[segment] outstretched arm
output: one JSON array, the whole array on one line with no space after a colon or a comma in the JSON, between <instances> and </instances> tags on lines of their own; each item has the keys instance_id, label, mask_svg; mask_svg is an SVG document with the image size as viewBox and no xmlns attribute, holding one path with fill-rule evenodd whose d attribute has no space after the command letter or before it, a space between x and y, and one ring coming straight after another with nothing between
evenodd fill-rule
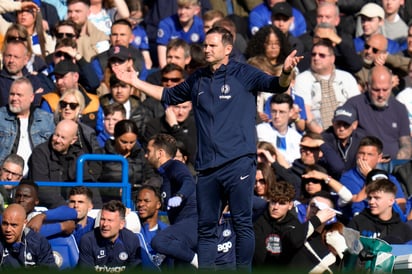
<instances>
[{"instance_id":1,"label":"outstretched arm","mask_svg":"<svg viewBox=\"0 0 412 274\"><path fill-rule=\"evenodd\" d=\"M159 101L161 100L162 95L163 91L163 87L151 84L141 80L137 78L136 73L136 72L132 66L127 68L126 70L122 69L118 66L112 66L112 68L118 79L123 82L129 84L145 93L147 95Z\"/></svg>"},{"instance_id":2,"label":"outstretched arm","mask_svg":"<svg viewBox=\"0 0 412 274\"><path fill-rule=\"evenodd\" d=\"M297 50L293 50L286 58L285 60L282 68L282 72L279 78L279 82L280 86L284 87L288 87L290 83L291 79L291 72L304 57L302 56L296 56L297 52Z\"/></svg>"}]
</instances>

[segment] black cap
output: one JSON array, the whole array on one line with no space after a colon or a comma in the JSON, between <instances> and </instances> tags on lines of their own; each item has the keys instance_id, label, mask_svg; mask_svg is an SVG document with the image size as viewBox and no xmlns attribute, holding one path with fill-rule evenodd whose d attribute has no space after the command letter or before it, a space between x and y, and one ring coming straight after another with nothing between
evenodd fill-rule
<instances>
[{"instance_id":1,"label":"black cap","mask_svg":"<svg viewBox=\"0 0 412 274\"><path fill-rule=\"evenodd\" d=\"M69 72L79 72L79 68L77 64L73 63L73 61L71 60L64 59L55 65L53 74L63 75L67 74Z\"/></svg>"},{"instance_id":2,"label":"black cap","mask_svg":"<svg viewBox=\"0 0 412 274\"><path fill-rule=\"evenodd\" d=\"M293 16L292 9L291 5L289 3L285 2L282 2L275 4L272 9L272 17L276 16L277 15L284 15L288 17L292 17Z\"/></svg>"},{"instance_id":3,"label":"black cap","mask_svg":"<svg viewBox=\"0 0 412 274\"><path fill-rule=\"evenodd\" d=\"M131 59L131 52L129 48L122 46L113 46L109 49L108 56L109 60L112 59L118 59L122 61L127 61L125 60Z\"/></svg>"},{"instance_id":4,"label":"black cap","mask_svg":"<svg viewBox=\"0 0 412 274\"><path fill-rule=\"evenodd\" d=\"M367 174L365 182L366 184L366 185L374 181L382 179L386 179L389 180L389 175L385 170L377 169L373 169Z\"/></svg>"},{"instance_id":5,"label":"black cap","mask_svg":"<svg viewBox=\"0 0 412 274\"><path fill-rule=\"evenodd\" d=\"M351 124L358 119L357 116L355 109L349 106L343 106L339 107L335 110L334 115L333 122L337 121L341 121L345 122L350 125Z\"/></svg>"}]
</instances>

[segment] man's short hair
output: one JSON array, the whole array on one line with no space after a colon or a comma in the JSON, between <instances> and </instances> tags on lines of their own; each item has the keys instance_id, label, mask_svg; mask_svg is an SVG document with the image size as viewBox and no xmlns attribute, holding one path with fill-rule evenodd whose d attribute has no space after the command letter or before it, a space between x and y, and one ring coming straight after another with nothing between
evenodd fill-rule
<instances>
[{"instance_id":1,"label":"man's short hair","mask_svg":"<svg viewBox=\"0 0 412 274\"><path fill-rule=\"evenodd\" d=\"M171 39L168 43L166 47L166 51L167 53L172 49L183 48L185 58L189 58L190 56L190 45L184 40L180 38L174 38L176 39Z\"/></svg>"},{"instance_id":2,"label":"man's short hair","mask_svg":"<svg viewBox=\"0 0 412 274\"><path fill-rule=\"evenodd\" d=\"M315 43L313 44L312 51L316 47L322 46L328 48L329 53L333 55L335 55L334 52L334 47L332 41L328 39L320 39Z\"/></svg>"},{"instance_id":3,"label":"man's short hair","mask_svg":"<svg viewBox=\"0 0 412 274\"><path fill-rule=\"evenodd\" d=\"M182 74L182 78L184 78L184 69L181 67L175 64L171 63L168 64L164 67L161 69L161 74L163 75L169 73L173 71L178 71Z\"/></svg>"},{"instance_id":4,"label":"man's short hair","mask_svg":"<svg viewBox=\"0 0 412 274\"><path fill-rule=\"evenodd\" d=\"M177 5L180 6L193 5L197 5L199 6L200 4L199 0L177 0Z\"/></svg>"},{"instance_id":5,"label":"man's short hair","mask_svg":"<svg viewBox=\"0 0 412 274\"><path fill-rule=\"evenodd\" d=\"M119 19L113 22L111 27L113 28L113 26L118 25L124 25L129 27L131 31L133 29L132 25L129 20L125 19Z\"/></svg>"},{"instance_id":6,"label":"man's short hair","mask_svg":"<svg viewBox=\"0 0 412 274\"><path fill-rule=\"evenodd\" d=\"M225 17L222 11L218 10L217 10L211 9L213 10L209 10L204 13L202 18L204 22L205 21L210 21L217 18L219 19L223 19Z\"/></svg>"},{"instance_id":7,"label":"man's short hair","mask_svg":"<svg viewBox=\"0 0 412 274\"><path fill-rule=\"evenodd\" d=\"M237 31L235 23L230 18L226 17L216 21L213 25L213 27L222 27L230 31L230 33L234 36L235 36Z\"/></svg>"},{"instance_id":8,"label":"man's short hair","mask_svg":"<svg viewBox=\"0 0 412 274\"><path fill-rule=\"evenodd\" d=\"M78 3L82 3L90 7L91 3L90 4L90 0L67 0L67 4L66 4L67 6Z\"/></svg>"},{"instance_id":9,"label":"man's short hair","mask_svg":"<svg viewBox=\"0 0 412 274\"><path fill-rule=\"evenodd\" d=\"M103 203L102 209L110 212L119 212L119 214L120 218L124 220L125 218L126 212L126 208L122 202L118 200L112 200L108 202L104 204Z\"/></svg>"},{"instance_id":10,"label":"man's short hair","mask_svg":"<svg viewBox=\"0 0 412 274\"><path fill-rule=\"evenodd\" d=\"M368 184L365 189L366 194L369 195L369 194L381 191L386 193L390 193L396 196L397 190L397 188L395 184L389 180L387 179L380 179L373 181Z\"/></svg>"},{"instance_id":11,"label":"man's short hair","mask_svg":"<svg viewBox=\"0 0 412 274\"><path fill-rule=\"evenodd\" d=\"M156 148L162 148L170 157L174 158L176 154L177 148L176 144L176 140L173 136L166 134L160 133L162 134L157 134L153 136L148 140L150 141L148 142L153 141L153 146Z\"/></svg>"},{"instance_id":12,"label":"man's short hair","mask_svg":"<svg viewBox=\"0 0 412 274\"><path fill-rule=\"evenodd\" d=\"M23 179L22 179L17 186L17 187L26 185L29 186L33 187L36 192L36 196L37 195L39 191L39 187L35 181L31 179L25 179L27 178Z\"/></svg>"},{"instance_id":13,"label":"man's short hair","mask_svg":"<svg viewBox=\"0 0 412 274\"><path fill-rule=\"evenodd\" d=\"M64 37L66 38L58 39L56 42L55 49L56 51L61 48L64 47L70 47L72 48L77 49L77 44L76 40L70 38Z\"/></svg>"},{"instance_id":14,"label":"man's short hair","mask_svg":"<svg viewBox=\"0 0 412 274\"><path fill-rule=\"evenodd\" d=\"M155 196L158 200L160 202L162 201L161 194L159 189L151 185L143 185L143 186L139 188L138 193L136 196L136 201L137 201L139 193L143 190L148 190L153 192Z\"/></svg>"},{"instance_id":15,"label":"man's short hair","mask_svg":"<svg viewBox=\"0 0 412 274\"><path fill-rule=\"evenodd\" d=\"M121 113L123 117L126 117L126 111L123 105L124 104L120 104L115 102L108 105L103 106L103 110L104 116L112 115L116 112L121 112Z\"/></svg>"},{"instance_id":16,"label":"man's short hair","mask_svg":"<svg viewBox=\"0 0 412 274\"><path fill-rule=\"evenodd\" d=\"M222 41L223 45L233 45L234 42L234 38L231 32L225 28L221 27L212 27L211 29L207 31L206 35L217 33L217 34L221 34L222 37Z\"/></svg>"},{"instance_id":17,"label":"man's short hair","mask_svg":"<svg viewBox=\"0 0 412 274\"><path fill-rule=\"evenodd\" d=\"M17 165L23 169L24 167L24 160L20 155L12 153L13 154L9 154L4 160L2 165L4 165L6 163L12 163Z\"/></svg>"},{"instance_id":18,"label":"man's short hair","mask_svg":"<svg viewBox=\"0 0 412 274\"><path fill-rule=\"evenodd\" d=\"M18 84L26 84L29 88L29 89L33 94L34 92L33 86L30 80L29 79L29 78L23 76L23 77L16 78L13 82L12 81L11 87Z\"/></svg>"},{"instance_id":19,"label":"man's short hair","mask_svg":"<svg viewBox=\"0 0 412 274\"><path fill-rule=\"evenodd\" d=\"M293 185L287 182L283 181L279 181L275 183L274 183L268 191L268 199L274 201L284 201L289 202L293 201L293 200L295 196L295 190Z\"/></svg>"},{"instance_id":20,"label":"man's short hair","mask_svg":"<svg viewBox=\"0 0 412 274\"><path fill-rule=\"evenodd\" d=\"M375 136L364 136L360 141L360 143L358 149L361 147L366 146L372 146L377 148L379 154L383 153L382 152L383 146L383 144L379 138Z\"/></svg>"},{"instance_id":21,"label":"man's short hair","mask_svg":"<svg viewBox=\"0 0 412 274\"><path fill-rule=\"evenodd\" d=\"M75 195L85 195L91 202L93 199L93 193L90 188L82 186L77 186L79 187L74 187L70 189L68 197Z\"/></svg>"},{"instance_id":22,"label":"man's short hair","mask_svg":"<svg viewBox=\"0 0 412 274\"><path fill-rule=\"evenodd\" d=\"M275 94L271 97L270 104L270 105L275 104L284 104L284 103L288 104L290 110L291 109L293 108L293 99L289 94L285 93L281 93L279 94Z\"/></svg>"}]
</instances>

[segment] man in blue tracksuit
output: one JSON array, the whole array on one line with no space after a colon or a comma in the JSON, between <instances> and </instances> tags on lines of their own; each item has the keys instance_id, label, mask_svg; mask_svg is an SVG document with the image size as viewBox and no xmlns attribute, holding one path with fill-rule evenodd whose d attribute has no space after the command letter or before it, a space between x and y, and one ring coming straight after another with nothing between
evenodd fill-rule
<instances>
[{"instance_id":1,"label":"man in blue tracksuit","mask_svg":"<svg viewBox=\"0 0 412 274\"><path fill-rule=\"evenodd\" d=\"M256 161L256 139L255 135L256 97L258 91L281 92L286 91L290 82L290 72L302 58L297 56L294 50L285 60L283 72L279 78L270 76L246 64L242 64L228 59L233 47L233 37L229 31L216 26L207 32L204 44L204 52L209 66L196 71L184 82L172 88L165 88L149 84L138 79L133 74L133 69L114 68L117 77L123 81L131 84L148 95L169 105L191 100L197 125L198 147L196 166L199 174L196 186L199 219L198 224L198 244L199 268L206 269L215 268L216 247L218 238L217 233L217 226L222 207L228 201L234 228L236 232L236 263L238 269L250 268L253 253L254 239L252 220L252 201Z\"/></svg>"},{"instance_id":2,"label":"man in blue tracksuit","mask_svg":"<svg viewBox=\"0 0 412 274\"><path fill-rule=\"evenodd\" d=\"M0 269L21 268L40 267L57 268L52 251L51 247L46 238L26 227L26 213L24 207L18 204L13 204L8 206L4 212L2 218L0 240Z\"/></svg>"},{"instance_id":3,"label":"man in blue tracksuit","mask_svg":"<svg viewBox=\"0 0 412 274\"><path fill-rule=\"evenodd\" d=\"M194 179L186 165L177 160L173 160L177 150L176 141L171 135L163 134L158 134L149 139L146 156L149 162L158 169L163 178L163 182L161 188L161 194L163 203L163 207L167 210L170 226L158 232L151 242L152 248L158 252L172 258L185 262L190 263L198 268L198 261L196 252L197 244L197 215L195 185Z\"/></svg>"},{"instance_id":4,"label":"man in blue tracksuit","mask_svg":"<svg viewBox=\"0 0 412 274\"><path fill-rule=\"evenodd\" d=\"M129 271L137 268L141 261L141 249L139 240L133 232L125 228L125 217L126 207L120 201L112 200L103 205L100 218L99 227L89 232L82 237L79 250L79 267L87 269L93 269L97 272L116 272Z\"/></svg>"}]
</instances>

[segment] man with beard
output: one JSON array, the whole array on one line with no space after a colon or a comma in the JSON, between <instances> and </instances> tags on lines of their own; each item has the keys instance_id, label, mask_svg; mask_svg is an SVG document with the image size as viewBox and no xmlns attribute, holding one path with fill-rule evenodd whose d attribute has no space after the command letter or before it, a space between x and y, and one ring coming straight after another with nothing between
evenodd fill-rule
<instances>
[{"instance_id":1,"label":"man with beard","mask_svg":"<svg viewBox=\"0 0 412 274\"><path fill-rule=\"evenodd\" d=\"M41 109L32 107L32 103L34 99L34 93L32 84L28 78L23 77L14 81L11 86L8 98L8 105L0 108L0 131L2 135L0 139L0 163L2 163L7 156L12 153L16 153L23 158L25 163L27 162L34 147L46 141L52 135L54 128L54 123L52 114L47 113ZM23 174L25 176L29 170L26 163Z\"/></svg>"},{"instance_id":2,"label":"man with beard","mask_svg":"<svg viewBox=\"0 0 412 274\"><path fill-rule=\"evenodd\" d=\"M344 107L352 107L356 112L358 119L358 128L365 130L366 134L378 137L385 145L383 149L384 158L390 157L390 159L410 159L412 154L412 146L410 136L408 113L406 107L401 103L391 96L392 86L392 73L386 66L377 66L372 68L368 82L368 90L364 93L351 98L345 103Z\"/></svg>"}]
</instances>

